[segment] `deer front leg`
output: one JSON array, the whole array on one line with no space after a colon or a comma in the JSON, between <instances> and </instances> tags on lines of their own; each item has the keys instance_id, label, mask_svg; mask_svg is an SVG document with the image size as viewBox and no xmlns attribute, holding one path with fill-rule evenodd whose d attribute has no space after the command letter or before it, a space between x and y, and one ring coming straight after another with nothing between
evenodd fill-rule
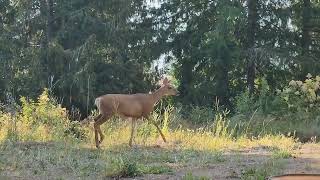
<instances>
[{"instance_id":1,"label":"deer front leg","mask_svg":"<svg viewBox=\"0 0 320 180\"><path fill-rule=\"evenodd\" d=\"M154 124L161 136L164 142L167 142L165 137L161 130L155 121L149 119L147 119L153 123L151 124Z\"/></svg>"},{"instance_id":2,"label":"deer front leg","mask_svg":"<svg viewBox=\"0 0 320 180\"><path fill-rule=\"evenodd\" d=\"M136 119L132 118L131 117L132 122L131 135L129 142L129 146L132 147L132 143L134 138L134 133L136 125Z\"/></svg>"},{"instance_id":3,"label":"deer front leg","mask_svg":"<svg viewBox=\"0 0 320 180\"><path fill-rule=\"evenodd\" d=\"M98 127L95 123L94 126L95 140L96 148L99 148L99 140Z\"/></svg>"}]
</instances>

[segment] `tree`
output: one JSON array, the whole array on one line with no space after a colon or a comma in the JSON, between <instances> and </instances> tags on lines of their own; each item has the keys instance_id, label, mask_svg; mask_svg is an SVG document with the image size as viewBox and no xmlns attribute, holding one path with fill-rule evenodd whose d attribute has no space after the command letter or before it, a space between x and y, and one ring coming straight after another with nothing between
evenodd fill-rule
<instances>
[{"instance_id":1,"label":"tree","mask_svg":"<svg viewBox=\"0 0 320 180\"><path fill-rule=\"evenodd\" d=\"M247 1L248 7L247 34L247 40L245 45L248 50L247 64L247 84L250 95L254 93L254 83L256 75L256 63L254 58L250 57L249 53L249 49L253 50L255 48L256 44L256 35L258 24L258 11L257 7L258 3L258 0L249 0Z\"/></svg>"}]
</instances>

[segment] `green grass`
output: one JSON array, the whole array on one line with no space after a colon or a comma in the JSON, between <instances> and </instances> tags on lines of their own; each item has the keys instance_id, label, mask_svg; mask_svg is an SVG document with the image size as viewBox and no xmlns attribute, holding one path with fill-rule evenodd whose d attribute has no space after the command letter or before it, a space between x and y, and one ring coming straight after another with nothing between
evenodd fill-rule
<instances>
[{"instance_id":1,"label":"green grass","mask_svg":"<svg viewBox=\"0 0 320 180\"><path fill-rule=\"evenodd\" d=\"M292 157L292 153L290 151L286 150L275 150L274 152L273 150L272 156L273 158L278 159L287 159Z\"/></svg>"},{"instance_id":2,"label":"green grass","mask_svg":"<svg viewBox=\"0 0 320 180\"><path fill-rule=\"evenodd\" d=\"M147 137L138 134L136 138L137 146L131 149L127 144L129 137L129 128L127 123L119 122L104 125L106 139L102 145L102 149L98 150L94 148L93 134L89 131L88 137L91 137L86 141L81 141L74 139L67 138L63 140L57 140L41 142L30 141L25 142L3 141L0 145L0 175L7 177L17 176L25 177L30 180L33 177L51 177L65 179L71 179L80 177L87 179L96 179L130 177L143 176L146 174L161 174L172 175L188 167L207 168L215 164L223 166L232 159L224 153L241 150L245 148L270 147L270 157L265 158L277 160L273 157L286 158L286 152L290 152L294 148L296 143L293 139L282 136L267 136L255 139L251 139L244 137L233 139L232 137L216 136L207 131L197 130L169 129L166 135L169 141L168 143L158 146L155 145L159 139L155 133ZM248 170L242 177L260 177L260 174L264 175L262 170L256 168L253 174ZM187 173L182 177L185 179L206 179L206 177L196 176ZM236 162L239 163L244 160L243 155L238 154L239 158ZM149 124L143 124L143 128L146 130ZM272 151L272 149L278 149L278 151Z\"/></svg>"},{"instance_id":3,"label":"green grass","mask_svg":"<svg viewBox=\"0 0 320 180\"><path fill-rule=\"evenodd\" d=\"M270 131L277 124L266 118L261 127L256 124L255 116L251 118L249 122L238 121L236 127L231 124L237 121L226 119L228 111L214 114L214 120L204 128L187 128L181 125L182 121L173 111L173 107L165 108L163 117L155 111L152 115L153 120L158 122L162 121L161 127L168 141L167 143L163 143L155 127L150 123L143 121L138 122L135 138L135 146L131 148L128 144L131 130L131 123L114 117L101 126L105 137L100 149L95 149L93 128L92 124L83 126L78 123L71 123L66 115L66 111L48 97L48 94L44 93L40 97L37 103L25 100L22 106L22 110L15 116L9 113L0 113L0 177L6 179L16 178L31 179L85 179L134 178L138 176L156 176L160 178L172 177L174 179L212 179L212 176L221 175L246 179L260 179L281 171L283 167L281 161L292 157L292 153L300 145L294 137ZM231 172L223 171L231 168ZM260 133L251 133L255 131Z\"/></svg>"},{"instance_id":4,"label":"green grass","mask_svg":"<svg viewBox=\"0 0 320 180\"><path fill-rule=\"evenodd\" d=\"M264 163L256 165L256 166L245 168L247 169L243 170L241 177L241 179L246 180L265 180L266 178L276 174L280 172L284 165L284 164L282 161L269 159L269 160Z\"/></svg>"},{"instance_id":5,"label":"green grass","mask_svg":"<svg viewBox=\"0 0 320 180\"><path fill-rule=\"evenodd\" d=\"M225 155L225 151L236 151L245 148L253 148L263 146L273 147L271 149L279 149L278 154L283 157L284 152L291 150L295 144L295 140L281 136L267 136L255 139L249 139L244 137L236 139L229 137L222 136L220 137L205 131L189 130L178 129L174 130L170 129L166 134L168 138L169 142L159 146L155 146L158 140L157 134L153 134L147 138L141 134L136 136L137 147L131 148L127 145L129 137L128 123L119 122L120 124L116 123L106 124L104 128L107 137L100 150L95 149L93 141L93 133L88 131L90 138L86 141L81 141L74 139L67 138L63 140L40 142L31 141L24 142L4 141L0 146L0 175L4 175L10 177L17 174L31 180L34 177L52 177L64 179L71 179L79 177L89 179L94 179L94 177L99 179L142 176L146 174L162 174L173 175L187 167L192 167L207 168L214 164L218 164L222 165L230 161L230 157ZM205 179L205 177L199 177L185 174L184 179ZM150 125L145 123L142 127L145 129ZM275 159L270 155L269 159Z\"/></svg>"},{"instance_id":6,"label":"green grass","mask_svg":"<svg viewBox=\"0 0 320 180\"><path fill-rule=\"evenodd\" d=\"M82 140L75 138L75 136L62 136L58 138L52 138L55 136L49 136L45 126L40 126L35 129L33 137L30 141L24 140L22 135L28 134L28 129L19 129L13 132L14 137L22 137L22 140L10 140L11 135L5 137L0 145L0 175L6 177L22 177L29 179L36 177L42 178L49 177L60 179L75 179L79 178L83 179L128 178L133 178L137 176L154 175L164 175L176 177L177 172L184 172L184 175L178 178L191 179L206 179L206 176L195 176L186 172L192 167L207 169L214 165L225 166L234 158L226 154L228 152L238 152L245 149L253 149L261 147L268 147L271 156L264 158L276 161L277 159L286 157L285 152L291 152L297 145L295 138L279 135L266 135L255 138L244 136L240 136L236 138L233 135L233 130L225 118L221 116L217 116L219 120L209 129L194 129L172 128L167 125L165 133L168 143L163 143L153 125L147 122L139 121L135 140L136 146L132 148L127 145L130 137L131 123L124 121L115 118L102 126L105 139L101 145L101 149L96 149L94 143L94 135L92 129L92 125L80 127L75 124L71 127L76 127L77 131L82 133ZM256 168L254 173L246 172L244 177L256 177L264 172ZM241 164L244 160L245 155L238 154L239 157L236 163ZM43 140L42 136L48 137Z\"/></svg>"},{"instance_id":7,"label":"green grass","mask_svg":"<svg viewBox=\"0 0 320 180\"><path fill-rule=\"evenodd\" d=\"M182 178L182 180L208 180L211 178L204 176L196 176L191 173L193 172L187 172Z\"/></svg>"}]
</instances>

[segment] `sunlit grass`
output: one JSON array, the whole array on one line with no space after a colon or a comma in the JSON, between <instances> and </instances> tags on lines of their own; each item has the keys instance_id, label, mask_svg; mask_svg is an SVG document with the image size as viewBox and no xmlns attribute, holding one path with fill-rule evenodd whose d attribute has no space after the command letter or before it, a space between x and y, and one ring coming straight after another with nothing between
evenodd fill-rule
<instances>
[{"instance_id":1,"label":"sunlit grass","mask_svg":"<svg viewBox=\"0 0 320 180\"><path fill-rule=\"evenodd\" d=\"M221 164L229 162L228 155L235 154L245 150L264 148L269 154L270 164L270 169L279 165L274 163L279 159L289 158L293 150L300 145L293 137L287 137L283 135L265 135L254 137L244 134L234 134L235 130L223 113L215 115L214 124L209 124L206 128L189 129L179 124L179 119L173 116L172 107L166 109L163 115L154 113L152 116L153 120L159 123L167 139L167 143L163 142L153 124L142 120L138 121L137 128L135 135L134 147L129 147L128 143L131 135L131 122L122 120L116 117L109 120L101 126L105 137L100 150L95 149L93 124L83 125L76 123L71 123L65 114L64 109L46 97L45 92L37 102L24 101L22 112L15 114L1 113L0 118L0 177L23 177L30 180L35 176L42 178L53 177L57 179L76 179L80 177L86 179L103 179L107 177L132 177L147 174L171 174L186 167L205 167L215 164ZM269 174L256 167L252 167L242 177L264 177ZM207 177L195 176L187 173L179 178L192 178L199 179ZM241 163L241 154L237 154L240 159L236 162ZM49 116L45 111L50 111Z\"/></svg>"},{"instance_id":2,"label":"sunlit grass","mask_svg":"<svg viewBox=\"0 0 320 180\"><path fill-rule=\"evenodd\" d=\"M103 143L100 150L96 150L94 143L93 129L91 125L82 128L88 138L84 140L80 140L67 136L65 138L53 139L42 137L48 137L50 132L44 129L40 126L36 130L37 136L34 135L32 141L28 141L19 143L12 141L5 140L0 146L2 152L7 154L0 159L0 163L1 167L0 174L4 172L17 172L20 174L28 174L29 177L36 176L52 176L55 169L61 172L61 178L78 176L92 178L92 176L102 177L131 177L145 174L174 173L177 168L181 168L185 166L205 166L208 164L222 163L227 160L223 152L227 152L258 147L266 147L270 148L270 155L279 158L286 158L283 152L291 152L297 144L295 139L279 135L278 136L272 135L254 138L225 136L226 135L218 136L210 131L202 129L194 130L179 128L176 129L170 128L166 131L167 143L163 143L156 130L151 123L143 121L139 121L135 141L135 147L131 148L127 145L130 137L131 123L117 119L115 119L101 126L106 137ZM272 153L274 150L278 150L278 154ZM31 143L38 140L38 144ZM185 178L192 177L186 174ZM20 155L18 159L16 155Z\"/></svg>"},{"instance_id":3,"label":"sunlit grass","mask_svg":"<svg viewBox=\"0 0 320 180\"><path fill-rule=\"evenodd\" d=\"M145 146L161 145L165 148L171 148L173 147L181 149L189 149L203 151L212 151L235 150L258 147L267 147L271 149L278 149L291 151L298 145L296 139L282 135L266 135L261 137L251 138L243 136L238 137L226 136L217 136L213 133L209 131L205 131L202 129L194 130L178 128L179 129L170 129L165 133L168 143L163 143L162 140L153 125L146 122L139 122L135 140L136 145ZM103 148L108 148L121 145L127 145L130 137L131 127L131 122L119 122L116 124L105 124L101 127L104 129L105 139L102 145ZM91 138L85 145L93 145L89 147L94 147L93 132L92 127L88 127L90 132L87 136Z\"/></svg>"}]
</instances>

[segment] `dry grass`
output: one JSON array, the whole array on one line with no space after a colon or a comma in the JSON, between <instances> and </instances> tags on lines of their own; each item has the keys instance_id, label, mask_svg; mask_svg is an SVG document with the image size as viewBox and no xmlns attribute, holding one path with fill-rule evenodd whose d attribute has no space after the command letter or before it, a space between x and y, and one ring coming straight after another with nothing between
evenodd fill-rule
<instances>
[{"instance_id":1,"label":"dry grass","mask_svg":"<svg viewBox=\"0 0 320 180\"><path fill-rule=\"evenodd\" d=\"M102 126L105 135L105 139L100 150L95 149L92 125L82 126L70 122L67 118L64 109L49 100L45 92L37 102L24 102L21 113L14 116L10 114L2 113L0 117L0 179L20 179L99 179L142 176L142 179L163 179L167 178L176 179L203 179L207 178L223 179L227 177L244 178L261 178L278 173L286 164L283 160L290 159L300 145L294 138L281 135L264 135L260 137L249 137L245 134L235 137L233 128L229 126L228 120L222 115L217 114L214 123L210 128L188 129L181 127L170 127L171 123L179 124L179 122L170 122L176 117L171 117L172 108L166 109L163 116L153 115L155 121L163 120L162 128L169 142L163 143L155 127L147 122L139 121L135 141L135 147L131 148L128 145L132 123L113 118ZM48 116L47 111L51 111Z\"/></svg>"},{"instance_id":2,"label":"dry grass","mask_svg":"<svg viewBox=\"0 0 320 180\"><path fill-rule=\"evenodd\" d=\"M103 125L104 132L106 136L105 140L102 145L102 149L98 150L94 148L93 134L91 130L92 126L85 127L89 139L82 141L70 137L66 137L58 140L37 142L17 142L3 141L0 147L0 175L4 177L23 177L27 179L42 178L72 179L76 178L87 179L103 179L107 177L112 177L117 178L124 177L145 176L149 178L163 177L170 177L174 179L178 177L187 179L194 176L187 170L191 167L203 169L199 172L205 171L209 168L214 168L216 163L220 167L231 167L238 163L239 167L235 166L234 169L236 177L263 177L274 174L284 167L283 159L290 158L291 154L299 145L293 138L282 136L266 136L252 139L244 137L236 138L228 136L216 136L210 132L201 130L168 129L166 133L169 143L163 143L152 125L145 122L139 122L136 138L136 146L132 148L128 147L128 143L130 132L130 122L116 121ZM194 175L195 178L215 177L211 174L199 175ZM239 166L251 158L256 164L245 163L245 165ZM258 153L253 155L245 152L248 150ZM270 169L267 171L263 171L264 168ZM147 176L143 174L155 174ZM197 174L198 169L193 173ZM259 152L264 149L263 153Z\"/></svg>"}]
</instances>

